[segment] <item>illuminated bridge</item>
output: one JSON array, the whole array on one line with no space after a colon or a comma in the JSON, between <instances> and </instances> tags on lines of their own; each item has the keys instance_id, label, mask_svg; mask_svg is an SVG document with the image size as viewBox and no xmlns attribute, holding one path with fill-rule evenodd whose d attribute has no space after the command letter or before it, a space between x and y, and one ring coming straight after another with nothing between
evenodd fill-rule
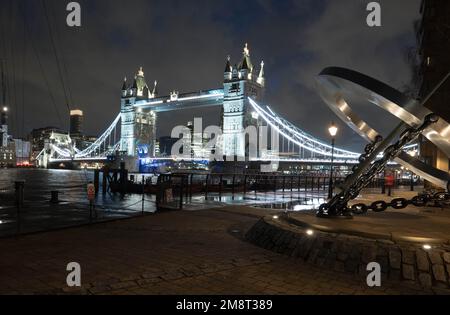
<instances>
[{"instance_id":1,"label":"illuminated bridge","mask_svg":"<svg viewBox=\"0 0 450 315\"><path fill-rule=\"evenodd\" d=\"M136 74L132 86L125 79L122 88L120 113L97 140L83 151L76 148L70 138L50 138L45 147L38 157L39 164L44 167L52 163L105 161L116 156L126 157L137 162L139 159L156 160L195 160L206 161L211 160L211 150L205 150L188 157L177 154L163 157L158 155L156 136L156 122L159 113L172 111L206 107L220 107L222 111L222 133L217 143L220 147L224 156L245 157L247 147L245 130L250 126L256 126L259 134L264 126L277 138L278 146L260 152L250 160L265 161L319 163L330 164L332 155L332 146L311 135L278 114L269 106L264 105L265 79L264 62L256 69L251 60L249 50L246 44L240 63L233 67L229 58L227 59L223 79L223 88L187 93L173 92L163 97L158 96L157 83L151 88L147 85L142 67ZM337 163L353 164L358 163L359 153L346 150L342 148L334 148L334 158ZM416 146L410 146L408 150L417 150Z\"/></svg>"}]
</instances>

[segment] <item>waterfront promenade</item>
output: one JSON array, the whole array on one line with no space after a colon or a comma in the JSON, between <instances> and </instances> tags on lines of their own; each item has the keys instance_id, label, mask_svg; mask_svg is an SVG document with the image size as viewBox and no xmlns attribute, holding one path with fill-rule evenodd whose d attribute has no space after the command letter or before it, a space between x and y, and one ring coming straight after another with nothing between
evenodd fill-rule
<instances>
[{"instance_id":1,"label":"waterfront promenade","mask_svg":"<svg viewBox=\"0 0 450 315\"><path fill-rule=\"evenodd\" d=\"M396 281L384 281L381 288L369 288L366 284L366 277L361 275L351 275L311 265L301 261L266 250L251 244L244 239L245 233L263 216L278 213L271 210L236 206L208 210L168 212L124 220L6 239L0 242L1 257L0 262L0 293L6 294L222 294L411 294L434 293L406 286ZM66 284L66 265L71 262L80 262L82 287L78 289L69 289Z\"/></svg>"}]
</instances>

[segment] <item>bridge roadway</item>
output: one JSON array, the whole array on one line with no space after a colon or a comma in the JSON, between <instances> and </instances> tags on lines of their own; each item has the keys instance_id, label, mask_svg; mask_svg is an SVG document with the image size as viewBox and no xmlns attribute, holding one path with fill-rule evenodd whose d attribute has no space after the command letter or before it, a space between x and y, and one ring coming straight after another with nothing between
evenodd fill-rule
<instances>
[{"instance_id":1,"label":"bridge roadway","mask_svg":"<svg viewBox=\"0 0 450 315\"><path fill-rule=\"evenodd\" d=\"M177 110L206 107L223 106L224 93L223 89L212 89L210 90L181 94L174 96L170 95L153 99L149 101L137 101L134 107L144 109L149 109L155 112L165 112Z\"/></svg>"}]
</instances>

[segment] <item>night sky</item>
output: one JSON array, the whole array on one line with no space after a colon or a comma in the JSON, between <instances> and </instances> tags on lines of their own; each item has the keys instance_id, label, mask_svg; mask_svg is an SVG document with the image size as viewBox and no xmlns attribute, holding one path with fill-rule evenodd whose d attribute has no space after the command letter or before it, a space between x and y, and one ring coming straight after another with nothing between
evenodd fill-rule
<instances>
[{"instance_id":1,"label":"night sky","mask_svg":"<svg viewBox=\"0 0 450 315\"><path fill-rule=\"evenodd\" d=\"M379 1L382 7L382 28L369 28L366 23L368 0L189 0L177 1L159 0L81 0L82 14L82 27L69 28L66 24L66 0L45 0L48 14L71 108L81 108L85 114L85 133L97 135L108 126L120 110L120 89L125 75L131 80L139 67L143 66L149 86L158 79L160 95L166 95L174 89L184 92L221 87L226 56L231 55L233 64L240 61L244 44L248 42L253 63L257 66L264 59L267 87L266 102L278 112L306 131L327 140L326 127L333 120L338 121L314 90L314 77L326 66L342 66L357 70L381 80L400 90L406 90L411 80L411 67L408 62L408 53L416 46L414 24L419 18L420 0L391 0ZM41 0L0 0L1 26L0 58L8 60L12 132L15 137L24 135L34 128L52 125L67 129L69 120L67 107ZM197 117L204 117L206 123L219 124L220 108L161 113L158 124L158 136L169 135L172 127ZM363 117L370 117L372 123L385 132L394 126L395 120L379 110L370 109L362 103ZM360 151L364 142L348 128L340 124L341 132L337 140L339 146ZM45 78L49 81L50 93L47 88ZM39 67L38 57L44 70Z\"/></svg>"}]
</instances>

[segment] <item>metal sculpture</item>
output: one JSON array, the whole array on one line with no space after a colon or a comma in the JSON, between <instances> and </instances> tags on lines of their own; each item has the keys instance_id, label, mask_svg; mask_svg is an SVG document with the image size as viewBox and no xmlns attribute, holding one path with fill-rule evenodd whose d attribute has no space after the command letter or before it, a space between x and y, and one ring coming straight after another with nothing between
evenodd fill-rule
<instances>
[{"instance_id":1,"label":"metal sculpture","mask_svg":"<svg viewBox=\"0 0 450 315\"><path fill-rule=\"evenodd\" d=\"M354 166L352 174L348 176L342 187L342 192L320 207L318 217L336 217L351 218L353 213L363 213L371 209L375 211L384 211L390 206L397 208L403 208L410 204L420 205L431 200L425 198L408 201L404 200L393 200L390 204L380 201L368 206L360 204L349 208L348 202L357 197L362 189L378 174L383 171L386 165L390 160L394 160L406 167L425 179L440 187L448 189L450 181L450 174L434 168L407 154L402 151L405 146L422 134L437 146L445 153L450 156L450 124L429 111L423 106L430 98L450 76L446 76L421 104L400 92L385 84L355 71L343 68L332 67L324 69L317 79L317 87L322 98L330 108L334 112L351 128L371 143L366 146L365 153L361 155L359 165ZM394 115L402 121L385 139L374 129L354 112L349 104L349 100L354 98L365 99L369 103L376 105ZM449 194L435 196L438 200L442 199L446 200L450 199ZM377 156L383 152L383 157L377 160ZM396 143L390 144L397 139Z\"/></svg>"}]
</instances>

